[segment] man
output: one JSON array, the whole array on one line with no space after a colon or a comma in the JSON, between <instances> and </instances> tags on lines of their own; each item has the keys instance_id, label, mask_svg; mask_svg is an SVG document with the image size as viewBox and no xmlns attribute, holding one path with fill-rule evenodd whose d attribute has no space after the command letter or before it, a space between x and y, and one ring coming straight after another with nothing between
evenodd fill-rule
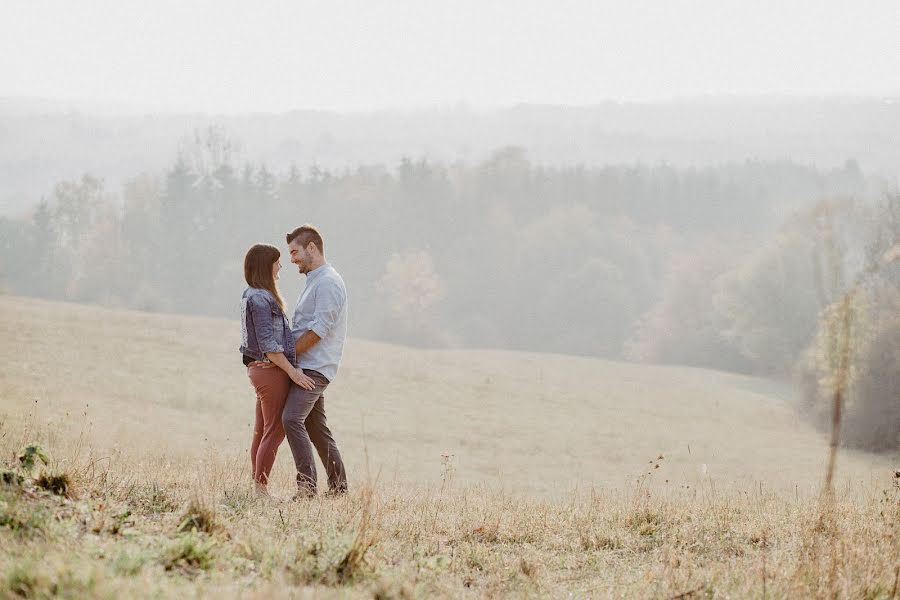
<instances>
[{"instance_id":1,"label":"man","mask_svg":"<svg viewBox=\"0 0 900 600\"><path fill-rule=\"evenodd\" d=\"M340 275L325 261L323 240L317 229L307 224L293 230L286 235L291 262L297 266L300 273L307 276L306 285L297 302L292 321L292 329L295 340L297 366L316 383L312 390L306 390L296 385L291 386L282 415L282 422L294 459L297 471L298 497L313 497L316 493L317 485L315 461L310 444L314 446L327 472L329 493L339 494L347 491L346 473L338 448L326 421L324 391L336 375L346 337L348 316L346 288Z\"/></svg>"}]
</instances>

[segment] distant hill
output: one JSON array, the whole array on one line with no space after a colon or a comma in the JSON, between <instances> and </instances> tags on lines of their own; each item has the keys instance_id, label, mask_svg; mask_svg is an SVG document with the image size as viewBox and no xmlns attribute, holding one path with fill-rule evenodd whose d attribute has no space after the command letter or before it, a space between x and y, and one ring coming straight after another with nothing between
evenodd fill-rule
<instances>
[{"instance_id":1,"label":"distant hill","mask_svg":"<svg viewBox=\"0 0 900 600\"><path fill-rule=\"evenodd\" d=\"M554 494L592 486L622 489L647 471L650 461L665 456L652 481L658 486L725 486L763 481L765 486L813 490L820 482L828 443L792 410L789 391L767 381L698 369L649 366L546 354L481 350L429 351L351 339L339 376L326 395L329 418L353 476L360 478L366 469L386 480L436 482L449 470L454 478L519 491ZM0 296L0 412L3 431L17 435L31 427L52 432L58 443L76 444L100 456L120 456L142 461L165 460L173 451L202 458L206 453L243 458L250 436L254 399L237 352L238 325L227 320L142 313ZM864 479L889 467L889 459L843 450L839 464L840 478ZM292 470L286 445L275 468L278 485L289 489Z\"/></svg>"},{"instance_id":2,"label":"distant hill","mask_svg":"<svg viewBox=\"0 0 900 600\"><path fill-rule=\"evenodd\" d=\"M143 172L157 173L169 166L183 139L198 129L220 125L241 144L241 158L282 171L293 163L304 169L314 164L329 169L354 168L361 164L396 165L403 156L446 161L480 161L501 146L522 146L532 162L543 164L597 164L666 163L676 166L708 166L730 161L786 159L827 169L855 159L864 171L896 179L900 174L900 149L894 141L900 137L900 102L888 99L859 99L709 98L656 104L608 103L586 107L527 105L482 111L465 108L342 114L324 111L297 111L281 114L216 115L185 114L138 115L131 108L85 103L74 104L42 98L1 98L0 103L0 216L28 209L58 181L88 172L105 179L113 192L126 179Z\"/></svg>"}]
</instances>

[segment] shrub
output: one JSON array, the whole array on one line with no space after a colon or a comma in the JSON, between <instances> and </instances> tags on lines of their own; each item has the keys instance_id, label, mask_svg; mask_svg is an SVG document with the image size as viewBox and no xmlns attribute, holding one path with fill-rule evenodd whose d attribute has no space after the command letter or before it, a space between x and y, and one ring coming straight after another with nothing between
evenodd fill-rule
<instances>
[{"instance_id":1,"label":"shrub","mask_svg":"<svg viewBox=\"0 0 900 600\"><path fill-rule=\"evenodd\" d=\"M854 303L851 326L849 352L850 369L844 392L845 408L842 421L842 443L849 446L873 451L888 452L900 448L900 361L900 318L886 321L876 318L871 303ZM838 367L838 341L832 331L836 312L831 307L824 312L817 339L798 364L797 369L805 406L820 427L828 427L835 391L835 379Z\"/></svg>"},{"instance_id":2,"label":"shrub","mask_svg":"<svg viewBox=\"0 0 900 600\"><path fill-rule=\"evenodd\" d=\"M217 521L215 510L204 503L198 498L193 498L188 504L186 508L181 521L177 528L178 533L193 532L200 532L211 534L220 528L220 526Z\"/></svg>"},{"instance_id":3,"label":"shrub","mask_svg":"<svg viewBox=\"0 0 900 600\"><path fill-rule=\"evenodd\" d=\"M75 572L67 567L59 565L48 565L35 558L29 558L22 562L14 563L7 573L5 583L5 589L0 594L4 597L37 598L92 598L97 596L95 575L91 572Z\"/></svg>"},{"instance_id":4,"label":"shrub","mask_svg":"<svg viewBox=\"0 0 900 600\"><path fill-rule=\"evenodd\" d=\"M213 550L216 545L216 540L206 539L204 535L191 532L180 536L163 551L161 563L167 571L178 569L190 571L195 569L206 570L210 568L214 560Z\"/></svg>"},{"instance_id":5,"label":"shrub","mask_svg":"<svg viewBox=\"0 0 900 600\"><path fill-rule=\"evenodd\" d=\"M17 458L22 469L30 473L34 468L38 461L48 466L49 458L46 452L38 445L28 445L19 454Z\"/></svg>"},{"instance_id":6,"label":"shrub","mask_svg":"<svg viewBox=\"0 0 900 600\"><path fill-rule=\"evenodd\" d=\"M861 353L861 369L853 387L853 395L846 414L846 439L848 444L877 451L890 451L900 448L900 318L876 335Z\"/></svg>"},{"instance_id":7,"label":"shrub","mask_svg":"<svg viewBox=\"0 0 900 600\"><path fill-rule=\"evenodd\" d=\"M40 474L35 480L35 485L40 488L47 490L54 494L62 496L70 496L71 486L71 480L68 474L63 472L54 472Z\"/></svg>"},{"instance_id":8,"label":"shrub","mask_svg":"<svg viewBox=\"0 0 900 600\"><path fill-rule=\"evenodd\" d=\"M12 486L21 486L24 482L24 477L16 471L5 469L0 469L0 483Z\"/></svg>"},{"instance_id":9,"label":"shrub","mask_svg":"<svg viewBox=\"0 0 900 600\"><path fill-rule=\"evenodd\" d=\"M6 583L6 589L14 596L25 598L32 598L37 596L37 590L39 586L38 578L32 568L27 568L20 564L14 564L7 574Z\"/></svg>"}]
</instances>

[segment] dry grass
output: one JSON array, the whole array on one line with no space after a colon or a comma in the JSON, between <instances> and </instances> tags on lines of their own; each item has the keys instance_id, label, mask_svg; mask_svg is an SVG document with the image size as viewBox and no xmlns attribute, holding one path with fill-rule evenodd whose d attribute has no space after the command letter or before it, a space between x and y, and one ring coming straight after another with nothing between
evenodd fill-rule
<instances>
[{"instance_id":1,"label":"dry grass","mask_svg":"<svg viewBox=\"0 0 900 600\"><path fill-rule=\"evenodd\" d=\"M0 486L0 597L377 597L481 597L896 598L900 547L900 492L888 459L842 452L833 500L822 504L818 494L828 442L803 425L763 382L698 370L637 367L584 359L495 352L419 352L358 341L352 344L343 376L329 400L329 415L350 467L352 490L346 497L289 503L258 500L252 495L245 452L250 403L225 321L144 315L0 298L0 334L15 342L0 349L0 467L15 472L18 452L32 441L50 450L46 475L66 476L68 498L35 485L36 473ZM282 452L271 488L285 498L291 490L287 452Z\"/></svg>"},{"instance_id":2,"label":"dry grass","mask_svg":"<svg viewBox=\"0 0 900 600\"><path fill-rule=\"evenodd\" d=\"M74 501L26 486L2 488L0 590L10 595L27 588L26 598L65 589L74 596L144 595L173 598L196 594L230 597L292 597L312 592L321 597L569 597L673 597L686 592L695 597L803 597L890 598L900 555L900 490L888 480L881 488L839 490L826 520L819 519L817 498L752 491L674 490L662 493L635 490L631 493L587 492L548 502L474 486L447 490L396 485L360 486L347 497L294 503L249 499L249 487L240 477L220 478L241 466L224 461L191 486L178 475L191 464L149 472L137 487L127 468L89 472L85 465L66 465L77 476L81 496ZM187 508L147 510L145 487L167 490L172 504ZM214 514L215 527L183 527L186 511L195 514L197 501Z\"/></svg>"}]
</instances>

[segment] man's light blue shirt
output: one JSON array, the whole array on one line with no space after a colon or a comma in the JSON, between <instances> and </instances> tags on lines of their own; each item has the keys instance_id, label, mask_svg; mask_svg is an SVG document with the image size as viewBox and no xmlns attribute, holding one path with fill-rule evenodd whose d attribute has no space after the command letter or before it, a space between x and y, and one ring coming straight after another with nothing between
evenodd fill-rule
<instances>
[{"instance_id":1,"label":"man's light blue shirt","mask_svg":"<svg viewBox=\"0 0 900 600\"><path fill-rule=\"evenodd\" d=\"M347 296L344 281L331 265L326 264L308 273L305 287L300 295L293 315L292 330L295 340L300 338L306 331L312 331L322 339L307 351L297 356L297 366L303 369L315 370L331 381L336 377L347 332L348 317Z\"/></svg>"}]
</instances>

